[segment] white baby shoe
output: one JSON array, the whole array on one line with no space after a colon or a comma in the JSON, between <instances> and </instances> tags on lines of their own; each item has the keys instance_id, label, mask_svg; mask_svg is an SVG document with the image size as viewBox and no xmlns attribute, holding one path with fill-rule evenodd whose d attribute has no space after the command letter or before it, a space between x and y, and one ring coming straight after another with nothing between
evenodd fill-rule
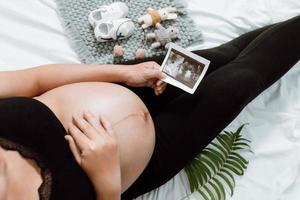
<instances>
[{"instance_id":1,"label":"white baby shoe","mask_svg":"<svg viewBox=\"0 0 300 200\"><path fill-rule=\"evenodd\" d=\"M99 24L98 22L96 26L94 32L96 38L99 42L103 42L115 40L123 39L127 38L133 34L135 28L134 24L132 20L127 18L121 18L123 19L107 20L102 20Z\"/></svg>"},{"instance_id":2,"label":"white baby shoe","mask_svg":"<svg viewBox=\"0 0 300 200\"><path fill-rule=\"evenodd\" d=\"M128 7L125 3L121 2L114 2L113 4L100 6L98 9L94 10L89 14L88 19L90 24L94 27L103 20L112 20L116 19L125 18L128 14Z\"/></svg>"}]
</instances>

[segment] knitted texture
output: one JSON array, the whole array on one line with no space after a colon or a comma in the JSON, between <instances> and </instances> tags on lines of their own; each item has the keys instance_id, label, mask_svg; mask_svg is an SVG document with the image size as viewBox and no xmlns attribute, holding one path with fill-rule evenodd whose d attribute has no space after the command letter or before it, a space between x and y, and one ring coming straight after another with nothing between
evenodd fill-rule
<instances>
[{"instance_id":1,"label":"knitted texture","mask_svg":"<svg viewBox=\"0 0 300 200\"><path fill-rule=\"evenodd\" d=\"M127 39L117 41L113 41L101 43L96 40L92 26L88 23L88 16L91 11L96 9L100 6L110 4L115 1L109 0L56 0L59 13L62 19L62 22L71 40L71 44L77 53L82 63L97 63L101 64L110 63L117 63L135 59L135 53L138 48L144 48L146 52L146 57L158 56L166 54L166 51L163 47L158 49L150 49L151 41L145 41L145 34L154 31L152 27L145 30L136 22L139 17L147 13L147 9L150 7L155 9L159 9L167 7L177 7L179 17L175 20L164 21L160 23L165 27L174 26L180 29L179 39L173 41L184 48L201 39L201 33L196 29L193 21L187 14L184 4L179 0L118 0L127 4L129 8L128 18L131 18L135 23L135 31L133 35ZM117 44L121 45L124 49L124 56L121 58L114 58L113 53L113 47Z\"/></svg>"}]
</instances>

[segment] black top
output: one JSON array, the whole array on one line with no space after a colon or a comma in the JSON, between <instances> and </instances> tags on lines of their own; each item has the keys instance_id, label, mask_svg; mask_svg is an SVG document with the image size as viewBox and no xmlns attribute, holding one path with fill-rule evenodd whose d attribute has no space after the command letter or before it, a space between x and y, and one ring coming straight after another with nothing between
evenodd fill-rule
<instances>
[{"instance_id":1,"label":"black top","mask_svg":"<svg viewBox=\"0 0 300 200\"><path fill-rule=\"evenodd\" d=\"M5 148L18 151L25 157L34 159L42 170L43 183L39 190L41 200L47 199L54 200L86 200L95 199L95 193L92 184L85 173L76 162L69 148L68 144L64 138L66 131L61 123L54 114L47 106L35 99L24 97L12 97L14 98L0 99L0 144Z\"/></svg>"}]
</instances>

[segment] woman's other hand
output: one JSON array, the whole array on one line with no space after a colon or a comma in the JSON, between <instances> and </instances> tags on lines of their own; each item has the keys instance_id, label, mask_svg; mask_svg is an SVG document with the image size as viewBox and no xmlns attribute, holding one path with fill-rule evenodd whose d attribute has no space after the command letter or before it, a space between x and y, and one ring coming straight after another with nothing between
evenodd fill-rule
<instances>
[{"instance_id":1,"label":"woman's other hand","mask_svg":"<svg viewBox=\"0 0 300 200\"><path fill-rule=\"evenodd\" d=\"M122 66L126 71L124 73L125 77L125 83L130 86L137 87L149 87L153 88L156 95L160 95L165 89L167 84L160 79L162 79L166 77L166 75L160 70L160 66L155 62L151 61L147 62L145 62L134 65L130 65Z\"/></svg>"},{"instance_id":2,"label":"woman's other hand","mask_svg":"<svg viewBox=\"0 0 300 200\"><path fill-rule=\"evenodd\" d=\"M69 144L71 150L77 162L89 177L93 184L98 197L102 199L119 199L121 192L121 174L120 167L119 148L114 131L111 124L105 117L101 116L99 119L89 112L85 112L82 116L73 116L73 119L68 128L69 134L65 136L65 137Z\"/></svg>"},{"instance_id":3,"label":"woman's other hand","mask_svg":"<svg viewBox=\"0 0 300 200\"><path fill-rule=\"evenodd\" d=\"M167 83L161 80L158 80L153 86L152 88L154 89L154 93L157 95L158 95L162 94L165 89L166 89Z\"/></svg>"}]
</instances>

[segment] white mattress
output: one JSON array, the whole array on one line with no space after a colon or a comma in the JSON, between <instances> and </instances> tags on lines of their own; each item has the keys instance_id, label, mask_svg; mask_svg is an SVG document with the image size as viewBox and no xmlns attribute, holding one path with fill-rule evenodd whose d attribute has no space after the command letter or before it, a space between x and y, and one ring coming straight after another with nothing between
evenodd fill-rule
<instances>
[{"instance_id":1,"label":"white mattress","mask_svg":"<svg viewBox=\"0 0 300 200\"><path fill-rule=\"evenodd\" d=\"M298 200L300 195L300 91L300 62L291 70L280 80L249 104L242 112L226 129L235 129L241 124L246 122L250 123L244 130L245 136L251 140L255 155L247 155L250 161L249 166L244 176L237 179L237 185L234 196L227 199L238 200ZM50 63L79 63L79 59L71 48L67 37L60 23L53 0L12 0L8 1L0 0L0 70L12 70ZM204 42L196 44L188 49L200 49L212 47L227 41L245 32L265 25L284 20L290 17L300 14L300 0L294 0L211 0L188 0L187 5L189 10L203 34ZM140 200L182 200L188 190L185 174L181 172L173 179L158 189L138 198ZM190 199L199 199L195 193Z\"/></svg>"}]
</instances>

